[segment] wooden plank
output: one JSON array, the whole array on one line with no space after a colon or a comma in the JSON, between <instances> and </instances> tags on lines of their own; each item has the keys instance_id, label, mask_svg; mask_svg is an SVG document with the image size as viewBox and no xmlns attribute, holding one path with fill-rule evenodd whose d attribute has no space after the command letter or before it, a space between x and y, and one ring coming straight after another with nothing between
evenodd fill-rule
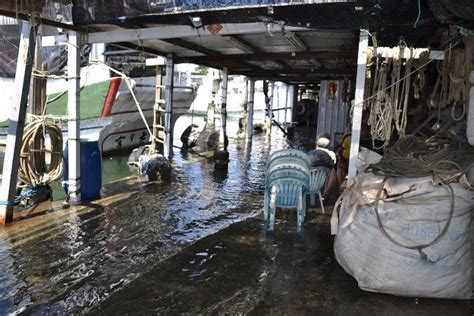
<instances>
[{"instance_id":1,"label":"wooden plank","mask_svg":"<svg viewBox=\"0 0 474 316\"><path fill-rule=\"evenodd\" d=\"M32 26L27 22L22 22L22 28L15 81L15 89L13 105L14 105L10 118L3 168L3 173L0 197L1 204L0 207L0 224L5 225L13 220L13 209L17 186L18 171L20 155L20 150L25 122L34 58L36 39L36 28Z\"/></svg>"}]
</instances>

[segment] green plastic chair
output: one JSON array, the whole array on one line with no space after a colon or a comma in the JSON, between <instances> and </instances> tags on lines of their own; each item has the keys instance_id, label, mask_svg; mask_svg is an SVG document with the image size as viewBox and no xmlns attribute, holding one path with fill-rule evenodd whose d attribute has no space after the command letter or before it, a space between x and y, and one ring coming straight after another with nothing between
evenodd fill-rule
<instances>
[{"instance_id":1,"label":"green plastic chair","mask_svg":"<svg viewBox=\"0 0 474 316\"><path fill-rule=\"evenodd\" d=\"M310 179L308 192L306 193L310 195L310 205L316 205L316 193L319 197L320 203L323 215L325 213L323 201L321 194L327 179L330 175L331 169L326 167L321 166L310 169Z\"/></svg>"},{"instance_id":2,"label":"green plastic chair","mask_svg":"<svg viewBox=\"0 0 474 316\"><path fill-rule=\"evenodd\" d=\"M305 165L309 168L311 164L311 160L309 156L305 153L301 151L293 149L284 149L273 152L270 156L267 161L267 165L266 169L269 170L272 166L287 162L302 163L300 164Z\"/></svg>"}]
</instances>

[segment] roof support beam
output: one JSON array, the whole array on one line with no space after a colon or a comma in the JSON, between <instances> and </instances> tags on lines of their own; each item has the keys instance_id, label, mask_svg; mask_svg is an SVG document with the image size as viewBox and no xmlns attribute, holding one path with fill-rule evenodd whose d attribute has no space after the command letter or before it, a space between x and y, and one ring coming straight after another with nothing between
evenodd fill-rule
<instances>
[{"instance_id":1,"label":"roof support beam","mask_svg":"<svg viewBox=\"0 0 474 316\"><path fill-rule=\"evenodd\" d=\"M285 40L294 48L299 51L306 51L308 50L308 46L302 41L296 33L290 32L285 32L284 35Z\"/></svg>"},{"instance_id":2,"label":"roof support beam","mask_svg":"<svg viewBox=\"0 0 474 316\"><path fill-rule=\"evenodd\" d=\"M240 37L236 36L221 36L220 38L227 44L240 50L244 52L245 53L254 53L260 50L257 49L249 43L241 39Z\"/></svg>"},{"instance_id":3,"label":"roof support beam","mask_svg":"<svg viewBox=\"0 0 474 316\"><path fill-rule=\"evenodd\" d=\"M115 31L99 32L90 33L85 35L84 42L91 43L107 43L122 42L137 41L151 39L155 39L159 40L166 39L205 36L214 36L218 35L222 36L240 34L246 34L265 33L267 29L265 23L259 22L252 22L254 23L225 24L221 24L222 28L218 33L211 33L207 28L199 29L189 26L184 25L166 26L132 29ZM286 26L284 31L309 31L312 29L301 27L296 27ZM283 32L281 25L274 23L274 32Z\"/></svg>"},{"instance_id":4,"label":"roof support beam","mask_svg":"<svg viewBox=\"0 0 474 316\"><path fill-rule=\"evenodd\" d=\"M179 38L174 38L170 39L162 39L161 41L177 46L190 50L209 56L216 57L222 56L223 55L219 52L215 51L196 44Z\"/></svg>"},{"instance_id":5,"label":"roof support beam","mask_svg":"<svg viewBox=\"0 0 474 316\"><path fill-rule=\"evenodd\" d=\"M237 63L243 60L250 61L275 60L294 60L317 59L356 59L357 53L353 51L305 51L307 52L283 53L266 53L244 54L223 55L217 60L206 56L186 57L177 58L177 62L182 63L194 63L198 64L203 63L214 63L218 64L233 63Z\"/></svg>"},{"instance_id":6,"label":"roof support beam","mask_svg":"<svg viewBox=\"0 0 474 316\"><path fill-rule=\"evenodd\" d=\"M136 50L137 52L141 52L148 53L153 55L166 57L167 53L151 48L146 47L138 45L134 43L124 42L117 42L119 43L114 43L114 46L121 47L123 48Z\"/></svg>"},{"instance_id":7,"label":"roof support beam","mask_svg":"<svg viewBox=\"0 0 474 316\"><path fill-rule=\"evenodd\" d=\"M341 76L355 74L356 70L355 68L346 67L348 68L327 69L323 69L312 71L308 69L287 69L289 68L278 70L261 70L257 71L251 70L252 71L244 70L236 70L232 71L232 74L240 74L245 75L250 77L265 76L279 76L284 79L287 76L297 76L301 77L320 76L331 76L329 75L337 76Z\"/></svg>"}]
</instances>

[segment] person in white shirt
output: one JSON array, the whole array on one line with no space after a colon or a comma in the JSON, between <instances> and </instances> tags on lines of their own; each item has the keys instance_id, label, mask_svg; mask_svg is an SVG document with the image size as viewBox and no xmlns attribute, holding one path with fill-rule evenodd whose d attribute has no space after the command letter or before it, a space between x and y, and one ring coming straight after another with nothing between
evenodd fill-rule
<instances>
[{"instance_id":1,"label":"person in white shirt","mask_svg":"<svg viewBox=\"0 0 474 316\"><path fill-rule=\"evenodd\" d=\"M332 169L336 162L336 154L332 151L328 149L331 141L331 136L327 133L319 135L315 143L315 149L310 151L308 154L311 159L311 167L324 166Z\"/></svg>"}]
</instances>

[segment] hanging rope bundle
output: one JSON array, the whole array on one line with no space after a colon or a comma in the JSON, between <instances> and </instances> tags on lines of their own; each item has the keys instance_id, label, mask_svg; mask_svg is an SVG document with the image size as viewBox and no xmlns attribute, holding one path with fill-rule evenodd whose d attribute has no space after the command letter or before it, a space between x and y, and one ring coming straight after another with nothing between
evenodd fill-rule
<instances>
[{"instance_id":1,"label":"hanging rope bundle","mask_svg":"<svg viewBox=\"0 0 474 316\"><path fill-rule=\"evenodd\" d=\"M395 112L394 117L395 126L400 136L400 137L404 137L407 123L408 109L408 105L410 94L411 76L409 75L411 72L413 64L413 48L410 48L410 56L406 61L404 67L405 72L404 77L406 78L403 82L401 93L402 98L400 103L396 104L396 108L394 108Z\"/></svg>"},{"instance_id":2,"label":"hanging rope bundle","mask_svg":"<svg viewBox=\"0 0 474 316\"><path fill-rule=\"evenodd\" d=\"M457 140L453 138L434 136L428 139L424 139L413 136L407 136L402 138L391 147L387 151L382 159L379 163L370 166L374 174L387 177L402 177L415 178L428 176L432 175L434 178L446 183L456 181L460 176L468 171L474 164L472 157L474 156L474 148L470 146L464 141Z\"/></svg>"},{"instance_id":3,"label":"hanging rope bundle","mask_svg":"<svg viewBox=\"0 0 474 316\"><path fill-rule=\"evenodd\" d=\"M454 49L450 48L446 53L445 58L441 64L438 64L438 77L434 88L430 98L430 105L440 111L451 105L451 113L453 120L458 121L464 118L466 111L466 107L464 101L464 96L466 95L465 86L465 55L463 49ZM461 113L459 116L455 116L456 108L461 104Z\"/></svg>"},{"instance_id":4,"label":"hanging rope bundle","mask_svg":"<svg viewBox=\"0 0 474 316\"><path fill-rule=\"evenodd\" d=\"M426 72L427 66L429 62L429 54L428 52L424 52L422 53L421 53L419 58L415 63L415 68L419 69L412 83L414 92L414 98L418 100L419 99L421 98L421 93L426 83Z\"/></svg>"},{"instance_id":5,"label":"hanging rope bundle","mask_svg":"<svg viewBox=\"0 0 474 316\"><path fill-rule=\"evenodd\" d=\"M409 48L410 54L404 63L402 59L406 49L407 45L404 40L400 40L399 45L393 49L393 58L386 57L380 64L380 57L377 56L375 62L375 78L371 94L376 96L369 102L370 114L368 123L371 128L371 134L374 148L379 149L384 148L388 145L391 138L394 127L401 137L404 137L407 123L408 105L410 98L411 79L414 57L413 48ZM376 146L376 141L382 141L382 146ZM387 78L390 71L390 80ZM401 75L404 70L403 78Z\"/></svg>"},{"instance_id":6,"label":"hanging rope bundle","mask_svg":"<svg viewBox=\"0 0 474 316\"><path fill-rule=\"evenodd\" d=\"M26 126L23 137L20 153L20 161L18 177L25 185L23 186L34 187L43 186L60 179L63 172L63 140L62 133L59 127L50 120L45 117L39 116L33 116L31 122ZM41 139L45 139L48 134L51 144L48 150L43 144L42 148L35 148L34 143ZM43 166L43 159L37 159L38 155L50 154L50 160L49 166Z\"/></svg>"},{"instance_id":7,"label":"hanging rope bundle","mask_svg":"<svg viewBox=\"0 0 474 316\"><path fill-rule=\"evenodd\" d=\"M392 105L392 101L386 87L388 70L390 67L390 59L387 58L379 68L374 85L374 90L376 94L376 97L370 104L371 109L368 123L371 127L371 134L374 142L373 147L378 149L386 146L392 132L392 120L393 114ZM380 147L375 146L375 140L382 140L386 142Z\"/></svg>"}]
</instances>

